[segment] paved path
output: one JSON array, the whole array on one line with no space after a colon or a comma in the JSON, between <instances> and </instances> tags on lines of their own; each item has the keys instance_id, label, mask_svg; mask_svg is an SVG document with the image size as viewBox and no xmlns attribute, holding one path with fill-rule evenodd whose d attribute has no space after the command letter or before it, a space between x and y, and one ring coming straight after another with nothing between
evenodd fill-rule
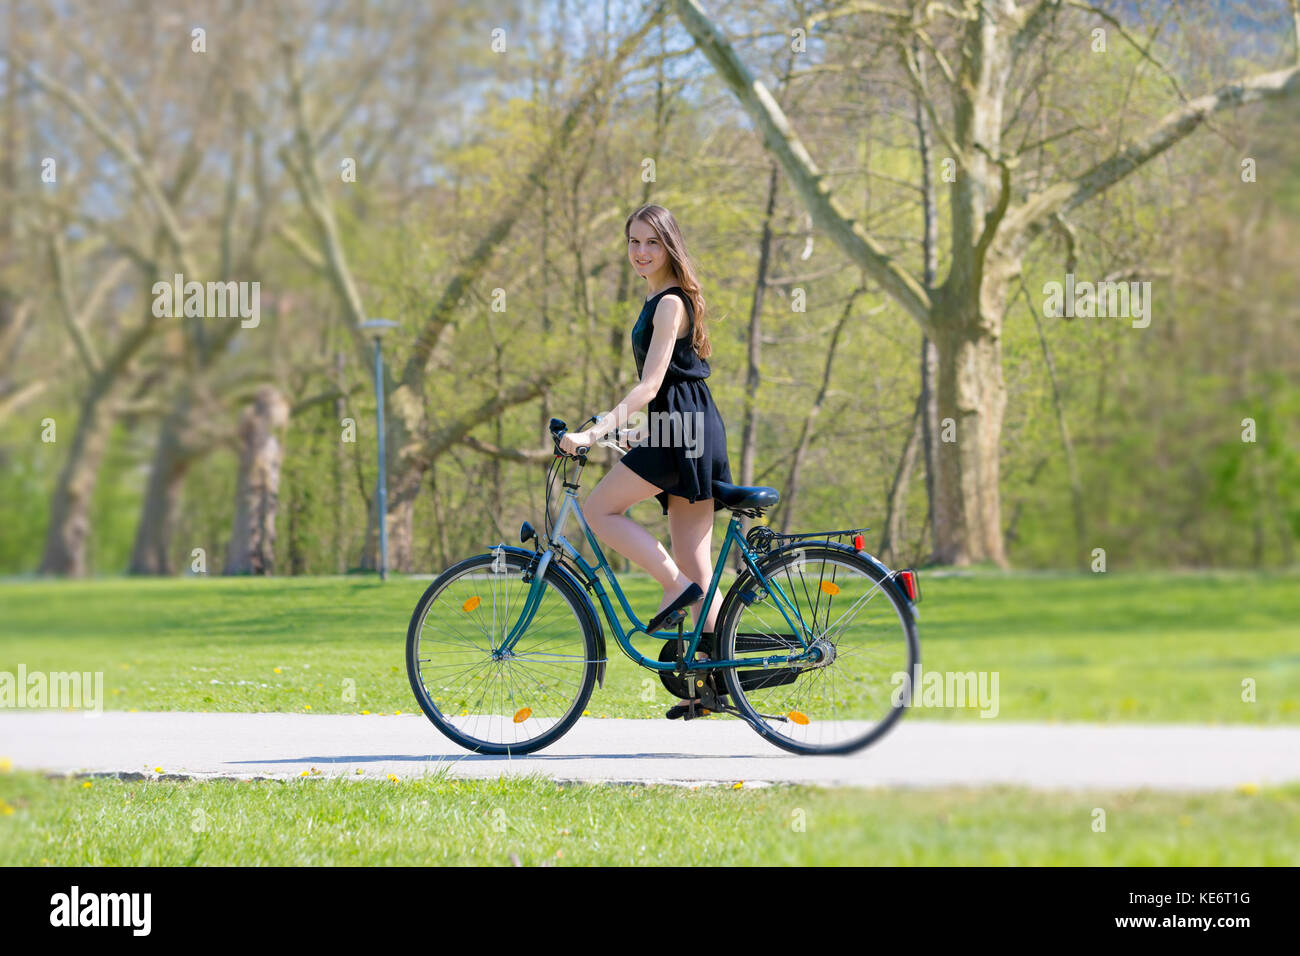
<instances>
[{"instance_id":1,"label":"paved path","mask_svg":"<svg viewBox=\"0 0 1300 956\"><path fill-rule=\"evenodd\" d=\"M694 722L583 718L561 741L539 754L512 758L472 755L456 747L421 716L105 712L98 717L63 711L0 711L0 759L9 758L15 767L67 772L131 772L240 777L293 777L313 767L327 775L416 776L445 767L461 777L496 777L503 774L538 772L557 780L683 783L745 781L746 785L781 782L863 786L918 786L1016 784L1039 788L1150 788L1200 790L1300 780L1300 728L1230 726L1061 724L1020 724L995 721L941 722L906 719L874 746L848 757L800 757L771 746L739 720L707 719Z\"/></svg>"}]
</instances>

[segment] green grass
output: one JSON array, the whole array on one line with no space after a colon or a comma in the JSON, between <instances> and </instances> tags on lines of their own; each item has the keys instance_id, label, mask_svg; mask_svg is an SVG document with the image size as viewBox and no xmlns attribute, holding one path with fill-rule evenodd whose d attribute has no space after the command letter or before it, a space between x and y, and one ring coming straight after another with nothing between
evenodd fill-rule
<instances>
[{"instance_id":1,"label":"green grass","mask_svg":"<svg viewBox=\"0 0 1300 956\"><path fill-rule=\"evenodd\" d=\"M999 672L1000 719L1261 723L1300 723L1300 573L1185 573L1113 574L978 574L956 577L923 576L920 634L925 670ZM373 713L416 710L404 670L404 643L409 614L428 581L343 578L183 579L0 582L0 670L103 671L106 709ZM658 717L672 700L655 677L624 658L611 639L606 685L591 697L590 716ZM634 607L647 616L659 602L659 588L643 576L623 579ZM907 720L979 719L977 709L914 709ZM1257 702L1242 702L1242 685L1253 679Z\"/></svg>"},{"instance_id":2,"label":"green grass","mask_svg":"<svg viewBox=\"0 0 1300 956\"><path fill-rule=\"evenodd\" d=\"M195 782L50 779L31 773L0 774L0 865L512 865L512 855L521 865L676 865L707 859L711 865L1300 865L1300 786L1197 795L1150 792L1037 792L1012 788L883 791L785 786L740 790L712 787L558 785L537 777L480 781L437 776L399 782L319 778L288 781L215 781ZM1105 832L1093 831L1097 809L1105 810Z\"/></svg>"}]
</instances>

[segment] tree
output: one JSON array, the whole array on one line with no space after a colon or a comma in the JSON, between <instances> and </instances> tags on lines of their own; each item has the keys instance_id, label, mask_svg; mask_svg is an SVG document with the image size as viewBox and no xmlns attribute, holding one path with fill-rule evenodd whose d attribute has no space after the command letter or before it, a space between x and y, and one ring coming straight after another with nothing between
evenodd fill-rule
<instances>
[{"instance_id":1,"label":"tree","mask_svg":"<svg viewBox=\"0 0 1300 956\"><path fill-rule=\"evenodd\" d=\"M396 570L411 570L414 504L421 485L437 458L459 444L477 427L509 409L535 399L566 370L560 366L533 369L527 379L496 391L459 414L441 414L430 408L425 382L435 366L435 354L460 307L528 207L549 167L568 147L582 120L598 106L618 74L620 64L639 44L662 13L656 5L635 30L622 40L614 56L594 68L593 75L523 175L507 205L487 226L444 287L419 328L397 375L385 374L386 443L389 460L388 514L376 514L377 500L371 504L361 567L374 570L378 567L378 521L387 521L391 566ZM295 127L294 144L280 151L314 227L320 247L319 256L344 307L344 320L354 338L354 347L364 353L359 325L366 317L361 291L349 266L330 199L317 174L314 139L303 101L303 89L293 50L286 46L285 56Z\"/></svg>"},{"instance_id":2,"label":"tree","mask_svg":"<svg viewBox=\"0 0 1300 956\"><path fill-rule=\"evenodd\" d=\"M239 427L240 451L235 514L224 574L271 574L274 569L275 520L277 514L284 431L289 419L290 406L278 389L270 385L262 385L244 413Z\"/></svg>"},{"instance_id":3,"label":"tree","mask_svg":"<svg viewBox=\"0 0 1300 956\"><path fill-rule=\"evenodd\" d=\"M118 401L124 398L131 366L159 329L161 316L148 306L142 319L119 338L100 360L81 329L120 273L114 268L100 275L82 303L75 303L60 239L56 233L50 241L51 272L58 290L61 313L89 378L80 400L80 413L69 450L51 498L50 517L41 565L42 573L78 576L87 572L86 546L91 526L90 503ZM151 246L142 249L130 238L109 229L105 232L112 244L138 265L142 287L151 288L165 260L188 266L181 229L173 211L195 179L204 127L195 128L182 149L169 182L164 180L157 169L162 161L150 162L124 138L113 131L82 96L40 69L34 62L19 61L38 89L65 106L129 170L153 229ZM120 86L108 84L119 99L124 95ZM140 297L151 306L152 295Z\"/></svg>"},{"instance_id":4,"label":"tree","mask_svg":"<svg viewBox=\"0 0 1300 956\"><path fill-rule=\"evenodd\" d=\"M678 16L716 72L748 114L816 222L855 265L880 284L934 343L937 359L937 417L956 439L938 443L934 485L933 534L937 561L960 564L986 560L1005 565L999 486L999 445L1007 392L1002 376L1001 331L1008 300L1030 244L1061 216L1093 199L1195 132L1216 112L1265 99L1295 96L1300 90L1300 66L1240 78L1181 105L1147 127L1144 133L1077 171L1061 169L1055 182L1026 186L1017 181L1018 151L1002 147L1011 77L1024 63L1029 50L1068 7L1115 24L1115 17L1076 0L1039 0L1018 6L1013 0L964 0L958 6L914 0L906 6L855 0L809 17L809 25L849 16L881 18L893 33L899 58L956 169L949 195L950 221L947 276L932 291L846 214L781 108L695 0L673 0ZM929 37L938 16L953 21L957 58L955 67ZM932 87L917 65L913 38L929 49L946 83L943 92ZM1062 138L1074 131L1066 128L1051 135Z\"/></svg>"}]
</instances>

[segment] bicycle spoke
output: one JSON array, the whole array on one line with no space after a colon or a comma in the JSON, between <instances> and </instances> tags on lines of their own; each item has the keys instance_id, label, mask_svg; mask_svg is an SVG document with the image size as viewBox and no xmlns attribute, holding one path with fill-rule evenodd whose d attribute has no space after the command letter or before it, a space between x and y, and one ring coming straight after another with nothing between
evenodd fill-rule
<instances>
[{"instance_id":1,"label":"bicycle spoke","mask_svg":"<svg viewBox=\"0 0 1300 956\"><path fill-rule=\"evenodd\" d=\"M809 549L796 556L793 551L768 563L768 579L781 582L784 600L769 586L766 600L737 608L728 620L730 657L741 662L735 669L744 674L748 665L775 674L792 668L798 675L784 683L740 689L748 707L762 718L776 738L815 752L824 747L839 753L893 723L899 711L893 702L894 674L908 669L911 651L907 629L894 597L861 562L850 557ZM768 671L760 663L769 656L798 655L803 646L792 646L786 614L809 629L810 644L822 643L831 660L816 666L789 665ZM766 635L771 645L758 650L738 650L736 635ZM764 590L761 580L754 589Z\"/></svg>"},{"instance_id":2,"label":"bicycle spoke","mask_svg":"<svg viewBox=\"0 0 1300 956\"><path fill-rule=\"evenodd\" d=\"M596 662L576 600L548 579L542 582L539 603L508 657L496 658L531 592L532 584L523 581L524 559L514 553L506 556L506 573L490 572L488 562L470 566L427 598L412 633L415 644L407 652L416 662L418 681L434 713L443 714L448 726L473 744L502 748L528 747L576 712L589 689ZM435 692L444 703L432 703Z\"/></svg>"}]
</instances>

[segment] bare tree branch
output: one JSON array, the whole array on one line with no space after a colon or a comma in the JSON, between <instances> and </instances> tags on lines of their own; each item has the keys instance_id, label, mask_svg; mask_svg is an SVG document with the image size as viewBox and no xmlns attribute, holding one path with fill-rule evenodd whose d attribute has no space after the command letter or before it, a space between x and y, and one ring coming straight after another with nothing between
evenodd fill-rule
<instances>
[{"instance_id":1,"label":"bare tree branch","mask_svg":"<svg viewBox=\"0 0 1300 956\"><path fill-rule=\"evenodd\" d=\"M554 450L550 448L534 449L517 449L503 448L470 435L466 435L461 441L467 446L486 455L511 461L530 464L549 463L554 457Z\"/></svg>"},{"instance_id":2,"label":"bare tree branch","mask_svg":"<svg viewBox=\"0 0 1300 956\"><path fill-rule=\"evenodd\" d=\"M526 201L553 166L556 156L564 152L579 122L602 97L620 66L644 38L660 15L661 5L656 5L639 27L622 40L617 51L589 83L555 130L545 148L541 150L524 176L520 192L508 206L506 212L488 227L471 253L461 264L424 322L402 374L402 382L411 384L426 376L431 357L457 306L487 266L492 254L509 233L526 208Z\"/></svg>"},{"instance_id":3,"label":"bare tree branch","mask_svg":"<svg viewBox=\"0 0 1300 956\"><path fill-rule=\"evenodd\" d=\"M1296 62L1300 65L1300 0L1290 0L1290 8L1292 13L1294 30L1293 37L1296 43Z\"/></svg>"},{"instance_id":4,"label":"bare tree branch","mask_svg":"<svg viewBox=\"0 0 1300 956\"><path fill-rule=\"evenodd\" d=\"M325 259L317 249L313 247L307 239L287 224L283 223L277 223L273 230L276 236L283 240L296 255L310 268L328 276L329 266Z\"/></svg>"},{"instance_id":5,"label":"bare tree branch","mask_svg":"<svg viewBox=\"0 0 1300 956\"><path fill-rule=\"evenodd\" d=\"M1228 84L1216 91L1193 100L1168 114L1145 136L1114 153L1077 176L1055 184L1030 196L1007 213L1003 224L1009 235L1023 234L1031 238L1048 226L1052 214L1068 212L1121 180L1192 133L1216 112L1263 100L1289 97L1300 94L1300 66L1241 79Z\"/></svg>"},{"instance_id":6,"label":"bare tree branch","mask_svg":"<svg viewBox=\"0 0 1300 956\"><path fill-rule=\"evenodd\" d=\"M83 325L97 311L112 288L121 278L129 263L128 259L119 259L101 273L87 295L80 309L76 307L61 236L57 230L51 232L49 239L49 253L60 312L78 354L87 372L93 377L100 370L101 362L93 345L85 335Z\"/></svg>"},{"instance_id":7,"label":"bare tree branch","mask_svg":"<svg viewBox=\"0 0 1300 956\"><path fill-rule=\"evenodd\" d=\"M1021 11L1021 26L1011 40L1010 51L1012 63L1016 63L1059 12L1061 0L1038 0L1032 7Z\"/></svg>"},{"instance_id":8,"label":"bare tree branch","mask_svg":"<svg viewBox=\"0 0 1300 956\"><path fill-rule=\"evenodd\" d=\"M1112 14L1092 4L1081 2L1081 0L1065 0L1068 5L1100 17L1116 29L1124 40L1137 51L1142 58L1152 64L1167 78L1175 92L1184 103L1189 99L1182 89L1172 71L1150 53L1150 48L1155 38L1154 34L1145 47L1126 30L1122 22Z\"/></svg>"},{"instance_id":9,"label":"bare tree branch","mask_svg":"<svg viewBox=\"0 0 1300 956\"><path fill-rule=\"evenodd\" d=\"M766 87L754 78L725 37L718 32L695 0L672 0L680 19L722 79L732 91L761 132L765 143L780 163L817 223L855 263L881 284L927 332L931 326L929 296L918 280L850 217L832 197L822 174Z\"/></svg>"},{"instance_id":10,"label":"bare tree branch","mask_svg":"<svg viewBox=\"0 0 1300 956\"><path fill-rule=\"evenodd\" d=\"M53 97L63 103L84 121L99 138L126 164L149 198L166 232L185 274L196 274L189 260L187 244L174 210L155 177L135 150L107 126L95 111L76 93L44 73L32 63L26 62L24 67L35 83Z\"/></svg>"}]
</instances>

